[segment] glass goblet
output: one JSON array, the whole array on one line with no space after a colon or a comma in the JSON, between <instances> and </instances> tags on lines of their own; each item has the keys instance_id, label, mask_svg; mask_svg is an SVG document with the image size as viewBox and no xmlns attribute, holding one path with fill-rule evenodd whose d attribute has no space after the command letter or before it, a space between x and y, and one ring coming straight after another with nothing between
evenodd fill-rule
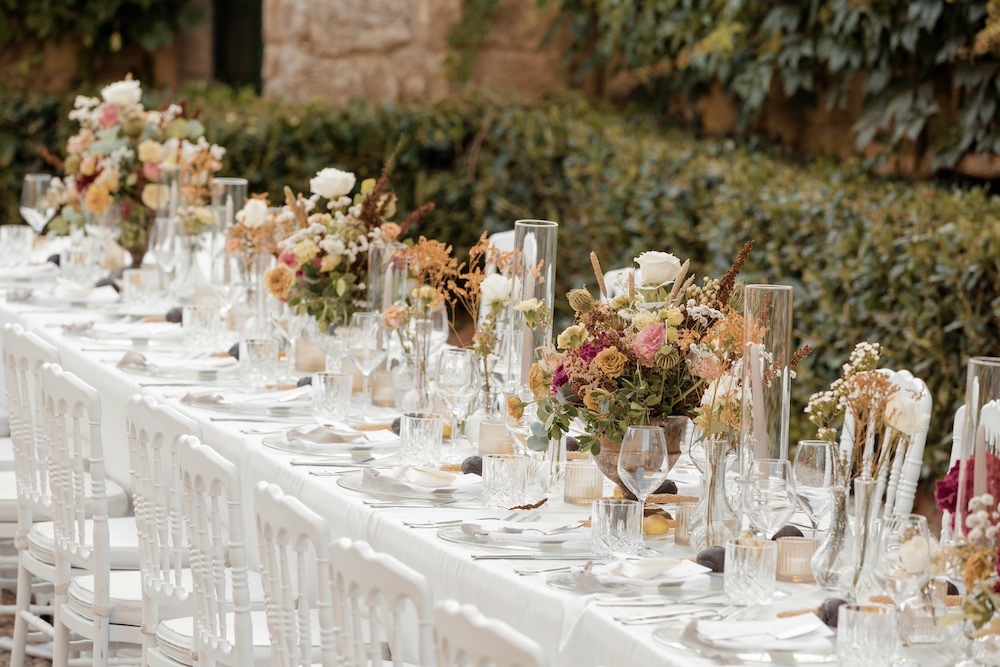
<instances>
[{"instance_id":1,"label":"glass goblet","mask_svg":"<svg viewBox=\"0 0 1000 667\"><path fill-rule=\"evenodd\" d=\"M930 558L929 531L927 521L923 516L912 514L893 515L881 523L878 540L879 546L874 568L874 575L895 605L899 616L905 603L919 594L929 578ZM892 664L909 667L918 663L901 656L898 641Z\"/></svg>"},{"instance_id":2,"label":"glass goblet","mask_svg":"<svg viewBox=\"0 0 1000 667\"><path fill-rule=\"evenodd\" d=\"M749 519L766 537L770 537L787 523L793 515L798 502L790 461L783 459L757 459L752 463L744 488L744 509Z\"/></svg>"},{"instance_id":3,"label":"glass goblet","mask_svg":"<svg viewBox=\"0 0 1000 667\"><path fill-rule=\"evenodd\" d=\"M41 234L48 222L54 217L56 210L48 195L48 190L52 179L51 175L42 173L28 173L24 178L21 194L19 213L36 234Z\"/></svg>"},{"instance_id":4,"label":"glass goblet","mask_svg":"<svg viewBox=\"0 0 1000 667\"><path fill-rule=\"evenodd\" d=\"M466 410L474 397L477 387L477 355L470 349L448 349L441 352L438 361L435 376L435 388L438 394L451 412L451 445L449 453L442 457L443 463L453 463L459 460L456 450L456 444L458 440L458 427L460 415Z\"/></svg>"},{"instance_id":5,"label":"glass goblet","mask_svg":"<svg viewBox=\"0 0 1000 667\"><path fill-rule=\"evenodd\" d=\"M373 312L353 313L348 329L348 353L363 376L363 391L365 407L372 407L370 384L370 374L386 359L387 349L387 333L379 313Z\"/></svg>"},{"instance_id":6,"label":"glass goblet","mask_svg":"<svg viewBox=\"0 0 1000 667\"><path fill-rule=\"evenodd\" d=\"M808 517L812 527L812 538L816 537L820 521L828 512L832 495L831 487L833 476L833 446L830 442L814 440L800 441L796 450L793 466L793 472L799 505Z\"/></svg>"},{"instance_id":7,"label":"glass goblet","mask_svg":"<svg viewBox=\"0 0 1000 667\"><path fill-rule=\"evenodd\" d=\"M643 508L648 496L659 487L666 478L671 468L663 427L643 425L627 427L622 443L618 463L618 473L623 483L636 496ZM656 551L646 546L640 532L640 555L657 555Z\"/></svg>"}]
</instances>

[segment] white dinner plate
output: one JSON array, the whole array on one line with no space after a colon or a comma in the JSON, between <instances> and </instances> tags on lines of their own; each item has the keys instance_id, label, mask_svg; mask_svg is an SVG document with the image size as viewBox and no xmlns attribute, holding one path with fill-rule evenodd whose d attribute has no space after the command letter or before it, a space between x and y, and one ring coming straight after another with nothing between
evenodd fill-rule
<instances>
[{"instance_id":1,"label":"white dinner plate","mask_svg":"<svg viewBox=\"0 0 1000 667\"><path fill-rule=\"evenodd\" d=\"M734 650L711 647L710 651L715 655L723 656L728 663L744 665L795 665L836 664L837 658L835 649L823 653L802 651L772 651L766 652L750 650ZM653 633L654 640L674 650L695 656L705 656L704 651L698 647L698 641L688 629L688 624L669 623L657 627Z\"/></svg>"},{"instance_id":2,"label":"white dinner plate","mask_svg":"<svg viewBox=\"0 0 1000 667\"><path fill-rule=\"evenodd\" d=\"M328 447L323 447L310 443L308 447L303 446L288 438L286 433L264 437L262 443L269 448L302 456L310 456L327 457L337 454L349 455L356 458L368 459L372 451L380 444L364 442L332 445Z\"/></svg>"},{"instance_id":3,"label":"white dinner plate","mask_svg":"<svg viewBox=\"0 0 1000 667\"><path fill-rule=\"evenodd\" d=\"M466 489L446 490L441 490L429 493L417 491L407 492L376 492L363 486L361 474L339 476L336 483L343 488L364 494L381 501L406 500L422 500L430 503L441 502L453 502L459 500L472 500L478 498L481 489L478 485Z\"/></svg>"},{"instance_id":4,"label":"white dinner plate","mask_svg":"<svg viewBox=\"0 0 1000 667\"><path fill-rule=\"evenodd\" d=\"M471 536L464 532L460 526L441 528L437 534L442 540L449 542L479 549L488 549L548 554L585 555L590 554L592 547L589 533L584 540L565 542L537 542L511 541L483 536Z\"/></svg>"}]
</instances>

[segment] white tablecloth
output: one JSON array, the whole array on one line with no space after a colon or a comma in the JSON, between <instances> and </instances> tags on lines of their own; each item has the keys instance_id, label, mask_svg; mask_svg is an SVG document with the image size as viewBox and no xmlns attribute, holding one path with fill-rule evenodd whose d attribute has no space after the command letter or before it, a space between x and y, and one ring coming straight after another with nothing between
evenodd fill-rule
<instances>
[{"instance_id":1,"label":"white tablecloth","mask_svg":"<svg viewBox=\"0 0 1000 667\"><path fill-rule=\"evenodd\" d=\"M541 644L553 664L569 667L667 665L690 667L719 663L668 649L652 640L653 626L625 626L613 618L630 610L592 605L593 597L560 590L546 585L544 575L520 576L514 572L514 566L543 566L545 561L473 561L470 554L479 551L440 540L435 530L407 528L401 521L407 518L439 519L482 516L489 513L476 509L371 509L362 502L366 497L338 486L336 477L311 476L307 467L289 466L291 455L262 446L260 436L241 434L240 427L267 425L209 420L213 413L180 404L179 398L192 387L139 387L155 380L125 373L114 366L125 350L111 347L106 351L81 350L100 346L63 334L59 324L84 320L95 316L84 311L60 313L28 304L0 302L0 322L17 322L59 348L63 365L99 390L102 398L103 438L108 476L126 487L130 487L124 412L126 399L137 393L153 394L196 420L203 430L204 441L237 464L242 475L248 535L253 536L251 489L261 480L273 482L327 519L333 535L366 540L377 550L392 555L428 577L437 600L452 598L477 605L486 615L500 619ZM794 595L774 604L772 611L815 607L826 595L811 586L778 584ZM565 505L559 499L551 498L544 511L546 520L585 518L589 510ZM689 551L669 545L670 552L691 556ZM251 557L256 560L255 545L250 544ZM632 610L652 613L655 608Z\"/></svg>"}]
</instances>

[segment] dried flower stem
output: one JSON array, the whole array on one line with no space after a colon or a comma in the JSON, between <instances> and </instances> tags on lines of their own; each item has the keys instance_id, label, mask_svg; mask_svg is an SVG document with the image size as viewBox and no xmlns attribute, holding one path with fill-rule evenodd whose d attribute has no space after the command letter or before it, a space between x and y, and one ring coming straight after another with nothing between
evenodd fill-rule
<instances>
[{"instance_id":1,"label":"dried flower stem","mask_svg":"<svg viewBox=\"0 0 1000 667\"><path fill-rule=\"evenodd\" d=\"M635 299L635 271L633 270L628 273L628 294L630 299Z\"/></svg>"},{"instance_id":2,"label":"dried flower stem","mask_svg":"<svg viewBox=\"0 0 1000 667\"><path fill-rule=\"evenodd\" d=\"M741 271L754 245L754 241L750 239L743 247L737 256L733 264L721 280L717 298L717 302L719 307L725 306L728 302L734 288L737 277Z\"/></svg>"},{"instance_id":3,"label":"dried flower stem","mask_svg":"<svg viewBox=\"0 0 1000 667\"><path fill-rule=\"evenodd\" d=\"M687 287L690 283L685 281L690 265L690 259L687 259L682 265L680 271L674 281L674 285L666 301L669 303L673 303L677 299L678 295L686 292Z\"/></svg>"},{"instance_id":4,"label":"dried flower stem","mask_svg":"<svg viewBox=\"0 0 1000 667\"><path fill-rule=\"evenodd\" d=\"M602 294L606 300L608 297L608 293L603 273L599 259L596 252L592 251L590 254L590 259L601 294Z\"/></svg>"}]
</instances>

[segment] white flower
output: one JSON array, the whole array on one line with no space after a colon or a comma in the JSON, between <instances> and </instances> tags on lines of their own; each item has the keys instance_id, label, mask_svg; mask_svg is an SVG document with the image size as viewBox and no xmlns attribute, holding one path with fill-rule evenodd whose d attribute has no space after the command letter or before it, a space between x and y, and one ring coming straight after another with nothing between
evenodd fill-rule
<instances>
[{"instance_id":1,"label":"white flower","mask_svg":"<svg viewBox=\"0 0 1000 667\"><path fill-rule=\"evenodd\" d=\"M918 537L913 537L899 546L899 561L903 569L911 573L921 573L927 570L930 564L930 548L929 543L926 539Z\"/></svg>"},{"instance_id":2,"label":"white flower","mask_svg":"<svg viewBox=\"0 0 1000 667\"><path fill-rule=\"evenodd\" d=\"M139 103L141 99L141 94L140 82L137 80L124 80L109 85L103 88L101 92L102 97L106 103L113 104L123 107L134 105Z\"/></svg>"},{"instance_id":3,"label":"white flower","mask_svg":"<svg viewBox=\"0 0 1000 667\"><path fill-rule=\"evenodd\" d=\"M643 284L647 286L656 286L673 281L680 272L682 264L677 257L669 253L653 251L646 251L633 260L640 268Z\"/></svg>"},{"instance_id":4,"label":"white flower","mask_svg":"<svg viewBox=\"0 0 1000 667\"><path fill-rule=\"evenodd\" d=\"M512 289L512 279L496 273L488 276L483 280L480 286L482 302L484 306L489 307L498 302L503 303L509 299Z\"/></svg>"},{"instance_id":5,"label":"white flower","mask_svg":"<svg viewBox=\"0 0 1000 667\"><path fill-rule=\"evenodd\" d=\"M513 307L515 310L526 313L540 310L544 305L538 298L533 298L521 301Z\"/></svg>"},{"instance_id":6,"label":"white flower","mask_svg":"<svg viewBox=\"0 0 1000 667\"><path fill-rule=\"evenodd\" d=\"M236 220L246 227L252 229L259 228L267 222L269 213L267 203L259 199L250 199L245 205L243 209L236 214Z\"/></svg>"},{"instance_id":7,"label":"white flower","mask_svg":"<svg viewBox=\"0 0 1000 667\"><path fill-rule=\"evenodd\" d=\"M701 405L707 407L742 400L742 393L739 380L735 374L730 372L722 375L710 383L703 394Z\"/></svg>"},{"instance_id":8,"label":"white flower","mask_svg":"<svg viewBox=\"0 0 1000 667\"><path fill-rule=\"evenodd\" d=\"M316 176L310 180L310 188L311 192L332 201L336 200L340 197L346 195L353 189L356 182L356 176L352 173L333 168L325 168L318 172Z\"/></svg>"},{"instance_id":9,"label":"white flower","mask_svg":"<svg viewBox=\"0 0 1000 667\"><path fill-rule=\"evenodd\" d=\"M910 437L925 430L928 425L929 417L921 412L918 402L911 392L899 390L892 395L886 405L886 418L889 426Z\"/></svg>"}]
</instances>

